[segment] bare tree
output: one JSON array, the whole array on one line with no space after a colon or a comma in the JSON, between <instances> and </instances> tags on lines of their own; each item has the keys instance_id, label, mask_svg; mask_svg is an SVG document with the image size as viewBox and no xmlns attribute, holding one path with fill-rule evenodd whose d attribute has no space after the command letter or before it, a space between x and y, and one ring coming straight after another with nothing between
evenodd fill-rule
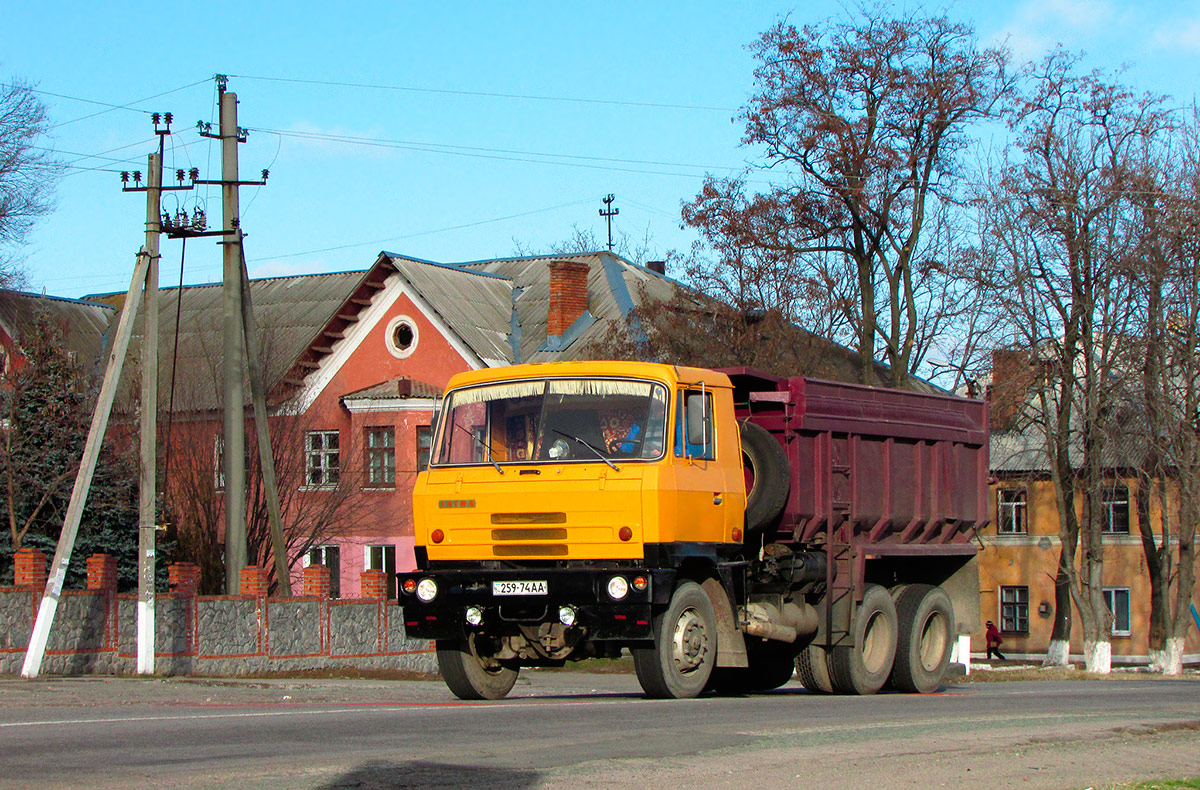
<instances>
[{"instance_id":1,"label":"bare tree","mask_svg":"<svg viewBox=\"0 0 1200 790\"><path fill-rule=\"evenodd\" d=\"M787 310L813 289L829 292L830 317L813 325L850 334L858 351L863 382L876 378L876 348L890 367L889 383L903 387L942 331L921 313L940 304L927 300L943 286L921 286L935 276L952 274L925 236L930 216L953 209L968 126L993 115L1010 86L1003 49L978 49L972 29L944 18L893 17L868 9L852 20L798 29L784 21L767 31L755 45L757 92L743 112L746 125L744 144L765 147L765 162L743 178L710 179L682 214L688 224L699 229L713 253L708 278L727 282L737 305L743 300ZM746 194L751 174L768 174L774 185L762 194Z\"/></svg>"},{"instance_id":2,"label":"bare tree","mask_svg":"<svg viewBox=\"0 0 1200 790\"><path fill-rule=\"evenodd\" d=\"M1163 129L1166 117L1158 100L1135 95L1097 74L1077 75L1078 58L1057 50L1032 70L1030 89L1013 121L1015 142L996 174L986 209L991 219L991 291L1038 372L1030 415L1041 435L1044 457L1056 493L1062 550L1059 567L1081 619L1087 669L1106 673L1111 665L1111 616L1103 597L1102 505L1114 466L1113 425L1117 417L1109 399L1122 381L1120 360L1137 299L1127 265L1134 243L1124 222L1133 190L1132 155ZM1065 662L1070 626L1069 609L1060 596L1048 662ZM1076 490L1083 495L1082 519L1076 512Z\"/></svg>"},{"instance_id":3,"label":"bare tree","mask_svg":"<svg viewBox=\"0 0 1200 790\"><path fill-rule=\"evenodd\" d=\"M10 287L21 282L20 262L6 248L21 242L35 219L51 210L53 185L61 171L50 154L37 144L50 130L44 105L37 98L29 86L19 82L0 85L0 287Z\"/></svg>"},{"instance_id":4,"label":"bare tree","mask_svg":"<svg viewBox=\"0 0 1200 790\"><path fill-rule=\"evenodd\" d=\"M1189 122L1182 124L1169 144L1145 147L1137 188L1132 191L1131 231L1140 241L1128 265L1136 281L1139 305L1127 369L1141 376L1127 388L1127 408L1131 422L1147 429L1126 436L1138 481L1137 504L1138 523L1151 589L1149 644L1151 667L1170 675L1180 673L1195 578L1195 533L1200 511L1200 492L1195 481L1200 475L1200 438L1194 418L1200 405L1200 336L1196 327L1200 316L1200 167L1200 119L1195 112ZM1156 536L1152 530L1152 516L1157 510L1161 532Z\"/></svg>"}]
</instances>

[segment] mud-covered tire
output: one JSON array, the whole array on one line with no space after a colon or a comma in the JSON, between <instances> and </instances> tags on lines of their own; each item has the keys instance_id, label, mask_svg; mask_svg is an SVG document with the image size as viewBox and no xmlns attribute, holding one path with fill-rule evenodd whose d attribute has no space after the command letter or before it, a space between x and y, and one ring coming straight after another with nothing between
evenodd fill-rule
<instances>
[{"instance_id":1,"label":"mud-covered tire","mask_svg":"<svg viewBox=\"0 0 1200 790\"><path fill-rule=\"evenodd\" d=\"M931 693L941 686L948 666L956 632L952 600L943 588L924 584L914 584L906 587L896 598L898 626L897 649L890 680L892 686L899 690L914 693Z\"/></svg>"},{"instance_id":2,"label":"mud-covered tire","mask_svg":"<svg viewBox=\"0 0 1200 790\"><path fill-rule=\"evenodd\" d=\"M833 688L828 669L826 652L824 648L818 645L810 644L800 652L795 661L797 676L804 688L812 693L829 694L833 692Z\"/></svg>"},{"instance_id":3,"label":"mud-covered tire","mask_svg":"<svg viewBox=\"0 0 1200 790\"><path fill-rule=\"evenodd\" d=\"M439 670L448 688L458 697L465 700L493 700L505 698L514 685L519 673L519 669L492 662L486 662L476 653L472 640L436 640L436 651Z\"/></svg>"},{"instance_id":4,"label":"mud-covered tire","mask_svg":"<svg viewBox=\"0 0 1200 790\"><path fill-rule=\"evenodd\" d=\"M750 531L761 529L770 523L779 515L787 501L790 491L790 466L786 452L778 440L766 429L754 423L744 421L740 427L743 461L747 486L747 500L745 510L745 530Z\"/></svg>"},{"instance_id":5,"label":"mud-covered tire","mask_svg":"<svg viewBox=\"0 0 1200 790\"><path fill-rule=\"evenodd\" d=\"M828 666L833 689L837 694L872 695L881 689L890 676L895 658L898 632L896 607L888 590L878 585L868 585L864 591L863 600L856 609L851 629L852 644L832 648L828 653Z\"/></svg>"},{"instance_id":6,"label":"mud-covered tire","mask_svg":"<svg viewBox=\"0 0 1200 790\"><path fill-rule=\"evenodd\" d=\"M654 617L653 628L654 644L650 647L632 649L634 666L640 685L648 696L654 698L690 698L698 696L705 690L715 665L717 650L716 617L711 600L700 585L692 581L683 581L676 588L667 609Z\"/></svg>"}]
</instances>

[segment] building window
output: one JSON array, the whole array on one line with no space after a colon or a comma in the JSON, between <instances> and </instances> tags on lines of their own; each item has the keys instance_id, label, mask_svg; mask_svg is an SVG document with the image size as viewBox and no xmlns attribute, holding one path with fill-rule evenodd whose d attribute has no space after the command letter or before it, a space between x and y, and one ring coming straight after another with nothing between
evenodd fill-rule
<instances>
[{"instance_id":1,"label":"building window","mask_svg":"<svg viewBox=\"0 0 1200 790\"><path fill-rule=\"evenodd\" d=\"M367 570L383 570L387 576L388 600L396 600L396 551L394 545L375 545L366 547L366 553L365 562Z\"/></svg>"},{"instance_id":2,"label":"building window","mask_svg":"<svg viewBox=\"0 0 1200 790\"><path fill-rule=\"evenodd\" d=\"M1024 488L1016 489L1002 489L997 490L997 521L999 534L1027 534L1027 493Z\"/></svg>"},{"instance_id":3,"label":"building window","mask_svg":"<svg viewBox=\"0 0 1200 790\"><path fill-rule=\"evenodd\" d=\"M1027 586L1001 586L1000 591L1000 626L1002 632L1025 634L1029 632L1029 594Z\"/></svg>"},{"instance_id":4,"label":"building window","mask_svg":"<svg viewBox=\"0 0 1200 790\"><path fill-rule=\"evenodd\" d=\"M224 491L225 487L224 450L224 434L218 433L214 439L214 482L216 491ZM244 486L248 491L251 472L251 447L247 444L244 453Z\"/></svg>"},{"instance_id":5,"label":"building window","mask_svg":"<svg viewBox=\"0 0 1200 790\"><path fill-rule=\"evenodd\" d=\"M1104 602L1114 617L1111 634L1115 636L1131 636L1130 599L1130 590L1126 588L1103 588Z\"/></svg>"},{"instance_id":6,"label":"building window","mask_svg":"<svg viewBox=\"0 0 1200 790\"><path fill-rule=\"evenodd\" d=\"M308 486L323 487L333 487L339 482L339 435L337 431L318 431L306 433L306 482Z\"/></svg>"},{"instance_id":7,"label":"building window","mask_svg":"<svg viewBox=\"0 0 1200 790\"><path fill-rule=\"evenodd\" d=\"M416 349L419 339L419 333L416 322L410 317L405 314L392 319L387 326L385 334L385 341L387 349L394 357L403 359L409 357Z\"/></svg>"},{"instance_id":8,"label":"building window","mask_svg":"<svg viewBox=\"0 0 1200 790\"><path fill-rule=\"evenodd\" d=\"M371 427L365 429L365 441L367 480L367 487L395 487L395 432L393 426Z\"/></svg>"},{"instance_id":9,"label":"building window","mask_svg":"<svg viewBox=\"0 0 1200 790\"><path fill-rule=\"evenodd\" d=\"M1102 532L1106 534L1129 534L1129 492L1127 486L1119 485L1105 491L1102 502Z\"/></svg>"},{"instance_id":10,"label":"building window","mask_svg":"<svg viewBox=\"0 0 1200 790\"><path fill-rule=\"evenodd\" d=\"M418 426L416 430L416 468L418 472L426 470L429 464L432 439L432 426Z\"/></svg>"},{"instance_id":11,"label":"building window","mask_svg":"<svg viewBox=\"0 0 1200 790\"><path fill-rule=\"evenodd\" d=\"M328 568L330 581L330 598L340 598L340 548L335 545L323 545L312 548L307 555L308 565L320 564Z\"/></svg>"}]
</instances>

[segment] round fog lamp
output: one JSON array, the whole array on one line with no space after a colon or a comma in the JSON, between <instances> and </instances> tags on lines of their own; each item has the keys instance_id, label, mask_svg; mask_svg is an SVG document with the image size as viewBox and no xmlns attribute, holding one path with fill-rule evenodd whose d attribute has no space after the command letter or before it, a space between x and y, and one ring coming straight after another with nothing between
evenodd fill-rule
<instances>
[{"instance_id":1,"label":"round fog lamp","mask_svg":"<svg viewBox=\"0 0 1200 790\"><path fill-rule=\"evenodd\" d=\"M427 603L433 600L437 596L438 590L437 582L430 578L424 578L418 584L416 590L417 597L422 601Z\"/></svg>"},{"instance_id":2,"label":"round fog lamp","mask_svg":"<svg viewBox=\"0 0 1200 790\"><path fill-rule=\"evenodd\" d=\"M577 610L573 607L568 605L559 606L558 614L560 622L566 626L572 626L576 621Z\"/></svg>"},{"instance_id":3,"label":"round fog lamp","mask_svg":"<svg viewBox=\"0 0 1200 790\"><path fill-rule=\"evenodd\" d=\"M629 587L628 583L624 577L620 576L613 576L608 582L607 587L607 591L610 597L615 600L621 600L627 595Z\"/></svg>"},{"instance_id":4,"label":"round fog lamp","mask_svg":"<svg viewBox=\"0 0 1200 790\"><path fill-rule=\"evenodd\" d=\"M417 586L416 580L412 578L408 578L404 580L402 587L406 594L411 594L415 593Z\"/></svg>"},{"instance_id":5,"label":"round fog lamp","mask_svg":"<svg viewBox=\"0 0 1200 790\"><path fill-rule=\"evenodd\" d=\"M646 591L648 584L648 579L644 576L635 576L632 582L632 586L636 591L641 592Z\"/></svg>"},{"instance_id":6,"label":"round fog lamp","mask_svg":"<svg viewBox=\"0 0 1200 790\"><path fill-rule=\"evenodd\" d=\"M469 606L465 612L465 621L472 626L478 626L481 624L483 617L483 613L480 607L476 606Z\"/></svg>"}]
</instances>

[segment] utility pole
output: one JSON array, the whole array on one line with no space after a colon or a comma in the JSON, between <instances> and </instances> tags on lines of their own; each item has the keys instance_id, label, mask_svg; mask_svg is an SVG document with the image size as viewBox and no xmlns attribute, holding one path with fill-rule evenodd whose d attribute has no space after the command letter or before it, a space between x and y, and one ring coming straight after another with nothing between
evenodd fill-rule
<instances>
[{"instance_id":1,"label":"utility pole","mask_svg":"<svg viewBox=\"0 0 1200 790\"><path fill-rule=\"evenodd\" d=\"M284 595L291 595L274 463L268 425L262 369L258 359L257 328L253 318L243 246L243 234L240 222L239 185L265 185L269 172L262 170L262 181L239 181L237 145L246 140L246 131L237 126L237 96L227 90L227 77L218 74L216 78L220 97L220 126L218 135L213 135L208 124L199 122L201 136L220 138L222 149L222 178L218 181L195 180L202 184L218 184L222 187L223 227L218 234L223 236L223 365L224 419L225 533L226 592L231 595L240 594L240 572L248 563L246 516L245 428L243 370L248 367L254 411L256 433L268 510L277 580ZM214 234L184 230L180 235L210 235Z\"/></svg>"},{"instance_id":2,"label":"utility pole","mask_svg":"<svg viewBox=\"0 0 1200 790\"><path fill-rule=\"evenodd\" d=\"M158 350L159 332L158 295L161 221L160 216L164 138L169 133L170 113L165 126L160 130L157 112L154 117L160 151L149 155L145 239L145 248L148 260L144 294L141 385L138 574L137 640L137 674L153 674L155 670L155 596L157 497L157 464Z\"/></svg>"},{"instance_id":3,"label":"utility pole","mask_svg":"<svg viewBox=\"0 0 1200 790\"><path fill-rule=\"evenodd\" d=\"M607 243L608 251L611 253L613 249L612 224L612 218L619 214L619 208L612 208L611 205L615 199L614 195L610 193L602 201L608 210L603 209L599 210L599 215L606 218L607 224Z\"/></svg>"},{"instance_id":4,"label":"utility pole","mask_svg":"<svg viewBox=\"0 0 1200 790\"><path fill-rule=\"evenodd\" d=\"M222 79L218 84L220 99L220 133L222 156L222 185L223 229L226 233L221 242L223 250L223 315L224 329L223 352L225 517L226 592L230 595L240 594L240 572L248 563L246 520L245 449L243 371L242 289L240 249L241 241L239 203L237 146L239 142L236 94L225 90L225 83Z\"/></svg>"}]
</instances>

